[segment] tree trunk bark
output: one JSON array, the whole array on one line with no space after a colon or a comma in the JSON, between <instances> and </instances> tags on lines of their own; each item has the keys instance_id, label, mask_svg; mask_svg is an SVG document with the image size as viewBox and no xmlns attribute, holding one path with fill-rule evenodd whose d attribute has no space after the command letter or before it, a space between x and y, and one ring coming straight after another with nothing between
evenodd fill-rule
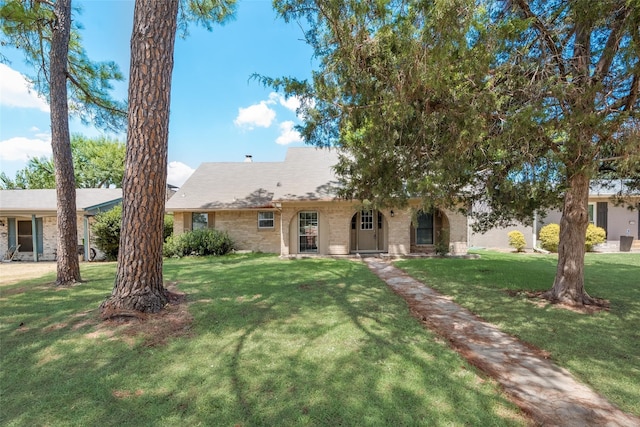
<instances>
[{"instance_id":1,"label":"tree trunk bark","mask_svg":"<svg viewBox=\"0 0 640 427\"><path fill-rule=\"evenodd\" d=\"M177 22L178 0L136 0L131 45L127 147L123 188L123 212L117 274L112 294L101 306L102 317L113 317L131 311L153 313L162 309L168 301L167 292L163 285L162 262L163 228L167 164L170 96L174 46Z\"/></svg>"},{"instance_id":2,"label":"tree trunk bark","mask_svg":"<svg viewBox=\"0 0 640 427\"><path fill-rule=\"evenodd\" d=\"M575 305L593 304L593 300L586 292L584 288L584 266L586 231L589 222L588 213L589 178L587 174L577 173L569 179L569 188L566 192L560 224L560 235L558 251L558 262L556 275L552 289L543 295L551 301Z\"/></svg>"},{"instance_id":3,"label":"tree trunk bark","mask_svg":"<svg viewBox=\"0 0 640 427\"><path fill-rule=\"evenodd\" d=\"M57 275L56 284L60 286L68 285L81 281L77 247L76 190L68 121L67 80L67 69L71 22L71 0L58 0L55 4L54 12L56 17L56 23L52 35L50 57L50 100L53 160L54 160L57 201Z\"/></svg>"}]
</instances>

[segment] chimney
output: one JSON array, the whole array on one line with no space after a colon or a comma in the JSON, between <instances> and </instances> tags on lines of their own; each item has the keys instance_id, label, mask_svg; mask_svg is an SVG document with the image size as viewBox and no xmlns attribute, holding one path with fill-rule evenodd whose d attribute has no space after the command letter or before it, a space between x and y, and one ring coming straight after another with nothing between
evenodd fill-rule
<instances>
[{"instance_id":1,"label":"chimney","mask_svg":"<svg viewBox=\"0 0 640 427\"><path fill-rule=\"evenodd\" d=\"M244 162L248 162L249 163L253 161L252 159L252 155L245 155L245 159Z\"/></svg>"}]
</instances>

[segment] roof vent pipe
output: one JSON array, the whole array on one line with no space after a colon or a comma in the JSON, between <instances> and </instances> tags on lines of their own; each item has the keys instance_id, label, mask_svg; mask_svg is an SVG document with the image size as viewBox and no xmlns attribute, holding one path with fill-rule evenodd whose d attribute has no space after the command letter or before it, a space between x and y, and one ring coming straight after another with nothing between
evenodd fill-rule
<instances>
[{"instance_id":1,"label":"roof vent pipe","mask_svg":"<svg viewBox=\"0 0 640 427\"><path fill-rule=\"evenodd\" d=\"M245 155L245 162L251 162L253 161L252 156L253 155Z\"/></svg>"}]
</instances>

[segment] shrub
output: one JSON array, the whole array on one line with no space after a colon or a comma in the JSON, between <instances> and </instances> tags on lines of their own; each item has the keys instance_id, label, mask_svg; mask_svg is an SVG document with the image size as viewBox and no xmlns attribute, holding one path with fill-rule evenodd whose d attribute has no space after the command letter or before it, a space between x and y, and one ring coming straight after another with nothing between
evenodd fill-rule
<instances>
[{"instance_id":1,"label":"shrub","mask_svg":"<svg viewBox=\"0 0 640 427\"><path fill-rule=\"evenodd\" d=\"M549 224L541 228L539 238L544 249L554 252L557 252L559 243L559 224ZM588 251L592 251L594 245L605 242L606 238L606 232L603 228L595 226L594 224L589 224L586 231L585 250Z\"/></svg>"},{"instance_id":2,"label":"shrub","mask_svg":"<svg viewBox=\"0 0 640 427\"><path fill-rule=\"evenodd\" d=\"M233 242L226 232L222 232L212 229L195 230L176 236L170 236L165 242L163 249L163 255L167 257L179 257L193 255L223 255L229 253L233 248Z\"/></svg>"},{"instance_id":3,"label":"shrub","mask_svg":"<svg viewBox=\"0 0 640 427\"><path fill-rule=\"evenodd\" d=\"M169 237L173 235L173 231L174 219L173 215L165 215L164 218L163 241L166 241L168 237Z\"/></svg>"},{"instance_id":4,"label":"shrub","mask_svg":"<svg viewBox=\"0 0 640 427\"><path fill-rule=\"evenodd\" d=\"M597 244L604 243L606 239L606 232L603 228L595 226L596 225L589 223L586 233L585 249L589 252L593 250L593 246Z\"/></svg>"},{"instance_id":5,"label":"shrub","mask_svg":"<svg viewBox=\"0 0 640 427\"><path fill-rule=\"evenodd\" d=\"M92 231L95 238L95 244L105 255L108 260L116 260L118 255L119 247L121 221L122 219L122 209L121 205L117 205L112 209L108 211L99 213L95 217L95 221L92 226Z\"/></svg>"},{"instance_id":6,"label":"shrub","mask_svg":"<svg viewBox=\"0 0 640 427\"><path fill-rule=\"evenodd\" d=\"M560 228L558 224L550 223L541 228L539 235L539 239L541 243L542 248L551 252L557 252L559 243L559 232Z\"/></svg>"},{"instance_id":7,"label":"shrub","mask_svg":"<svg viewBox=\"0 0 640 427\"><path fill-rule=\"evenodd\" d=\"M449 248L450 243L449 230L445 228L442 231L435 244L435 251L437 255L442 256L447 255L450 251L450 246Z\"/></svg>"},{"instance_id":8,"label":"shrub","mask_svg":"<svg viewBox=\"0 0 640 427\"><path fill-rule=\"evenodd\" d=\"M512 230L508 234L509 245L514 248L518 252L522 252L526 246L526 241L524 235L521 231L517 230Z\"/></svg>"}]
</instances>

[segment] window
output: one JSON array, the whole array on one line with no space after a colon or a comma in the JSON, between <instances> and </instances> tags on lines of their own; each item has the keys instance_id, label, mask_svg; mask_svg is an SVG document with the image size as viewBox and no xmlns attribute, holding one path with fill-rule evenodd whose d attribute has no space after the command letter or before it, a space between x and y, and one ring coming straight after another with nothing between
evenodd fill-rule
<instances>
[{"instance_id":1,"label":"window","mask_svg":"<svg viewBox=\"0 0 640 427\"><path fill-rule=\"evenodd\" d=\"M32 221L17 221L18 225L18 239L17 243L20 244L20 251L25 252L33 252L33 244L32 225Z\"/></svg>"},{"instance_id":2,"label":"window","mask_svg":"<svg viewBox=\"0 0 640 427\"><path fill-rule=\"evenodd\" d=\"M595 224L595 208L594 204L588 204L588 212L589 222L593 224Z\"/></svg>"},{"instance_id":3,"label":"window","mask_svg":"<svg viewBox=\"0 0 640 427\"><path fill-rule=\"evenodd\" d=\"M208 227L208 214L206 213L194 213L196 212L192 213L192 230L206 230Z\"/></svg>"},{"instance_id":4,"label":"window","mask_svg":"<svg viewBox=\"0 0 640 427\"><path fill-rule=\"evenodd\" d=\"M308 252L317 252L318 226L318 212L299 212L299 244L301 253Z\"/></svg>"},{"instance_id":5,"label":"window","mask_svg":"<svg viewBox=\"0 0 640 427\"><path fill-rule=\"evenodd\" d=\"M372 209L367 211L361 211L361 229L364 230L373 230L373 213Z\"/></svg>"},{"instance_id":6,"label":"window","mask_svg":"<svg viewBox=\"0 0 640 427\"><path fill-rule=\"evenodd\" d=\"M274 212L258 212L258 228L274 228Z\"/></svg>"},{"instance_id":7,"label":"window","mask_svg":"<svg viewBox=\"0 0 640 427\"><path fill-rule=\"evenodd\" d=\"M418 215L417 221L418 223L416 229L416 244L421 245L432 244L434 243L433 222L433 215L430 213L425 213L421 211Z\"/></svg>"}]
</instances>

